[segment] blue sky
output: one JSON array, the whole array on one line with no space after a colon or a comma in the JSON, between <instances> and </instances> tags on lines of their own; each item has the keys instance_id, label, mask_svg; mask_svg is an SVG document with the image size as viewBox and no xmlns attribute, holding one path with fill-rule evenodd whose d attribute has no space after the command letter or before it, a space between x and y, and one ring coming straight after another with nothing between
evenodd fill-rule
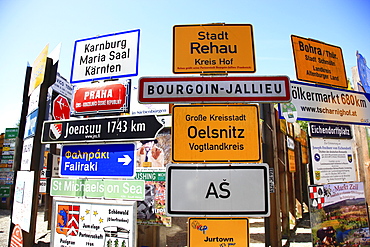
<instances>
[{"instance_id":1,"label":"blue sky","mask_svg":"<svg viewBox=\"0 0 370 247\"><path fill-rule=\"evenodd\" d=\"M356 65L356 50L370 61L370 2L366 0L340 0L286 1L282 0L242 1L198 0L176 1L156 0L107 0L103 1L93 0L61 1L47 0L0 0L0 107L0 133L9 127L14 127L20 118L24 80L27 63L32 64L43 48L49 43L49 52L61 42L61 51L58 71L66 78L70 78L73 48L76 40L107 34L137 29L141 29L139 67L139 76L132 78L134 83L142 76L172 76L172 29L173 25L190 24L222 23L231 24L249 24L253 26L256 61L256 75L287 75L292 80L296 80L293 55L290 38L292 34L306 38L310 38L341 47L346 68L347 78L352 78L351 67Z\"/></svg>"}]
</instances>

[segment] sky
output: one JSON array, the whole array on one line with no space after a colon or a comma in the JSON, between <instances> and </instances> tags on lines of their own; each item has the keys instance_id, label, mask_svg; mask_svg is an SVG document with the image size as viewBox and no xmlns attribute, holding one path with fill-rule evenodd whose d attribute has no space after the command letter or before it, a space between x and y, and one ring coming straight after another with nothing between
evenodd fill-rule
<instances>
[{"instance_id":1,"label":"sky","mask_svg":"<svg viewBox=\"0 0 370 247\"><path fill-rule=\"evenodd\" d=\"M0 0L0 134L7 128L15 127L20 118L24 83L27 63L32 64L45 46L49 43L49 53L60 43L61 47L58 71L65 79L70 77L74 44L76 40L125 31L140 29L139 56L139 75L131 78L134 84L142 76L175 76L172 72L172 31L174 25L218 23L235 24L252 24L256 61L256 72L246 76L261 75L269 76L276 75L286 75L292 80L296 80L294 60L291 42L291 35L314 39L342 48L347 78L352 79L351 67L356 66L356 51L360 52L364 57L370 59L370 2L366 0L314 0L310 1L266 0L257 1L243 0L190 0L184 1L154 0L80 0L76 1L66 0L61 1L49 0Z\"/></svg>"}]
</instances>

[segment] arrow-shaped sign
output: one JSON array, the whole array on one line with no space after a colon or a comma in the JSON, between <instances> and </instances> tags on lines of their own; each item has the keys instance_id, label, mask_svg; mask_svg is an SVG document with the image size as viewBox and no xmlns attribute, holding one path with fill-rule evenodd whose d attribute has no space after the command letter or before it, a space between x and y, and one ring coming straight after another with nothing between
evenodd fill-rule
<instances>
[{"instance_id":1,"label":"arrow-shaped sign","mask_svg":"<svg viewBox=\"0 0 370 247\"><path fill-rule=\"evenodd\" d=\"M145 116L120 116L101 118L75 119L62 120L58 121L45 121L43 126L42 143L56 143L79 142L99 142L108 140L115 141L140 140L147 139L155 139L157 134L164 126L157 118L155 115L147 115ZM56 134L54 130L56 125L58 125L58 131L60 128L60 133Z\"/></svg>"},{"instance_id":2,"label":"arrow-shaped sign","mask_svg":"<svg viewBox=\"0 0 370 247\"><path fill-rule=\"evenodd\" d=\"M136 147L135 143L126 142L126 143L105 144L73 145L63 145L61 153L60 167L60 176L65 176L69 177L73 176L84 177L133 177L135 174L135 162L131 162L137 158L135 158L136 152Z\"/></svg>"},{"instance_id":3,"label":"arrow-shaped sign","mask_svg":"<svg viewBox=\"0 0 370 247\"><path fill-rule=\"evenodd\" d=\"M129 164L132 160L130 157L131 156L125 155L124 154L124 158L118 158L118 162L123 162L122 166L123 164L125 166Z\"/></svg>"}]
</instances>

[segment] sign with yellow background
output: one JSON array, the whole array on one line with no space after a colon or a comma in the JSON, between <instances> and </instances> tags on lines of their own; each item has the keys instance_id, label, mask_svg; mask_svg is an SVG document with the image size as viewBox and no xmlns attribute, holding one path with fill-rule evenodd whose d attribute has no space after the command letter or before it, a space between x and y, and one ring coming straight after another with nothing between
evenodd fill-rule
<instances>
[{"instance_id":1,"label":"sign with yellow background","mask_svg":"<svg viewBox=\"0 0 370 247\"><path fill-rule=\"evenodd\" d=\"M248 24L205 24L203 25L177 25L173 27L173 73L205 73L216 72L221 73L256 72L252 25Z\"/></svg>"},{"instance_id":2,"label":"sign with yellow background","mask_svg":"<svg viewBox=\"0 0 370 247\"><path fill-rule=\"evenodd\" d=\"M248 218L189 218L188 231L188 246L192 247L203 246L230 246L249 247L249 223Z\"/></svg>"},{"instance_id":3,"label":"sign with yellow background","mask_svg":"<svg viewBox=\"0 0 370 247\"><path fill-rule=\"evenodd\" d=\"M33 92L34 88L35 89L43 82L45 73L47 57L49 45L48 43L38 56L34 62L32 67L32 71L30 81L28 96L29 95Z\"/></svg>"},{"instance_id":4,"label":"sign with yellow background","mask_svg":"<svg viewBox=\"0 0 370 247\"><path fill-rule=\"evenodd\" d=\"M173 107L173 120L172 127L173 133L172 137L173 139L172 158L174 162L219 162L223 163L238 162L260 162L261 158L261 147L259 123L259 110L258 105L177 105Z\"/></svg>"},{"instance_id":5,"label":"sign with yellow background","mask_svg":"<svg viewBox=\"0 0 370 247\"><path fill-rule=\"evenodd\" d=\"M347 88L348 86L343 57L341 48L318 41L304 38L292 35L291 38L295 62L297 79L299 80L328 85L343 88Z\"/></svg>"},{"instance_id":6,"label":"sign with yellow background","mask_svg":"<svg viewBox=\"0 0 370 247\"><path fill-rule=\"evenodd\" d=\"M294 150L288 149L288 155L289 167L289 171L292 172L296 172L295 154Z\"/></svg>"}]
</instances>

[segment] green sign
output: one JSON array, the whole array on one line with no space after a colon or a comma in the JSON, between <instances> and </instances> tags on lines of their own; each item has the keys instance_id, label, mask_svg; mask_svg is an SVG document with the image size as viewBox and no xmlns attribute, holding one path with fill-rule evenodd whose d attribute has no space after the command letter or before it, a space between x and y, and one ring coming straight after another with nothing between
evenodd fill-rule
<instances>
[{"instance_id":1,"label":"green sign","mask_svg":"<svg viewBox=\"0 0 370 247\"><path fill-rule=\"evenodd\" d=\"M113 199L132 200L136 200L140 201L145 199L145 181L141 180L115 180L93 179L72 179L56 178L52 178L51 183L51 196L57 196L84 197L98 198Z\"/></svg>"},{"instance_id":2,"label":"green sign","mask_svg":"<svg viewBox=\"0 0 370 247\"><path fill-rule=\"evenodd\" d=\"M5 139L13 139L17 137L18 135L18 128L6 128L5 131Z\"/></svg>"},{"instance_id":3,"label":"green sign","mask_svg":"<svg viewBox=\"0 0 370 247\"><path fill-rule=\"evenodd\" d=\"M136 172L135 179L139 180L152 181L166 181L166 171L162 172L148 171L149 172L143 171L145 172Z\"/></svg>"},{"instance_id":4,"label":"green sign","mask_svg":"<svg viewBox=\"0 0 370 247\"><path fill-rule=\"evenodd\" d=\"M0 185L0 197L9 197L10 195L10 185Z\"/></svg>"}]
</instances>

